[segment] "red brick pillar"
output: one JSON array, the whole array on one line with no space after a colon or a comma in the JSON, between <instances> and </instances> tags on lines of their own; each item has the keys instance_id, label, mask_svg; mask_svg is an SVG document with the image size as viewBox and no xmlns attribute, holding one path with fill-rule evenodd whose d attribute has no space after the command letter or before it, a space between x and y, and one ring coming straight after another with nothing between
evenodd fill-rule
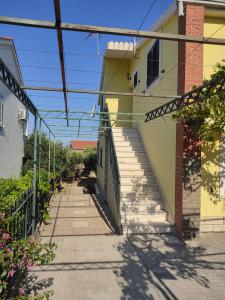
<instances>
[{"instance_id":1,"label":"red brick pillar","mask_svg":"<svg viewBox=\"0 0 225 300\"><path fill-rule=\"evenodd\" d=\"M185 199L187 198L185 179L186 173L186 161L184 161L185 157L191 157L187 154L188 150L193 148L193 143L197 142L196 138L190 135L190 130L186 130L187 127L182 120L177 124L176 135L176 179L175 202L175 224L176 230L180 238L184 240L184 215L186 203L190 198L196 206L195 202L200 201L199 197L199 193L195 195L189 193L189 199ZM198 86L202 84L203 78L203 46L202 44L178 42L178 82L177 91L179 95L181 95L191 90L194 85ZM185 11L185 15L180 17L178 22L179 30L179 34L198 36L204 36L204 6L186 4L184 8ZM199 158L199 153L195 156ZM188 131L189 136L186 135Z\"/></svg>"}]
</instances>

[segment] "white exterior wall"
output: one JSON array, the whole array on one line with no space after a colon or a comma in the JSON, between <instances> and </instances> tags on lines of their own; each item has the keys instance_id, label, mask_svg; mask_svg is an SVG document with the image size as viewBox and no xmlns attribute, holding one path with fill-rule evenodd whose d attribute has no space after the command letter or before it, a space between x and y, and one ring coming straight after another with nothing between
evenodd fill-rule
<instances>
[{"instance_id":1,"label":"white exterior wall","mask_svg":"<svg viewBox=\"0 0 225 300\"><path fill-rule=\"evenodd\" d=\"M0 127L0 178L19 177L21 172L22 163L22 159L24 155L24 132L23 123L18 119L18 115L19 109L24 108L22 104L9 90L1 81L0 84L0 95L3 99L3 121L4 127ZM13 42L8 40L0 39L0 56L7 65L10 70L18 81L22 84L22 79L19 68Z\"/></svg>"}]
</instances>

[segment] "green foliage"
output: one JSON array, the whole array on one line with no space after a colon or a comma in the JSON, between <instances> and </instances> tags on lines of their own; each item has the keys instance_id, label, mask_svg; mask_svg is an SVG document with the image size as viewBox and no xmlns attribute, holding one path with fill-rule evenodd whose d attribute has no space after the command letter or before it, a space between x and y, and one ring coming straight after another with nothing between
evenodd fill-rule
<instances>
[{"instance_id":1,"label":"green foliage","mask_svg":"<svg viewBox=\"0 0 225 300\"><path fill-rule=\"evenodd\" d=\"M88 148L84 150L82 154L83 157L83 161L85 168L86 169L90 171L96 171L97 165L97 153L95 148Z\"/></svg>"},{"instance_id":2,"label":"green foliage","mask_svg":"<svg viewBox=\"0 0 225 300\"><path fill-rule=\"evenodd\" d=\"M32 186L33 178L33 171L28 171L26 175L22 176L18 179L0 179L0 212L4 212L15 203L19 197L21 197L24 192L30 187ZM41 170L40 175L40 182L38 188L38 190L39 194L48 193L50 189L50 185L48 179L48 174L43 170Z\"/></svg>"},{"instance_id":3,"label":"green foliage","mask_svg":"<svg viewBox=\"0 0 225 300\"><path fill-rule=\"evenodd\" d=\"M196 135L200 137L204 141L212 141L217 134L222 135L225 131L225 90L224 85L220 90L218 87L210 88L210 86L201 91L200 98L205 100L194 104L184 108L173 114L173 119L177 120L178 119L183 118L186 122L192 128ZM218 78L225 78L225 65L218 64L216 68L215 73L211 75L211 80L214 80ZM205 83L206 83L210 80L206 80Z\"/></svg>"},{"instance_id":4,"label":"green foliage","mask_svg":"<svg viewBox=\"0 0 225 300\"><path fill-rule=\"evenodd\" d=\"M75 152L70 149L67 149L66 154L66 162L61 173L63 178L75 177L76 170L76 166L81 165L83 165L84 169L88 170L89 171L96 171L97 160L97 156L96 149L92 148L88 148L81 152Z\"/></svg>"},{"instance_id":5,"label":"green foliage","mask_svg":"<svg viewBox=\"0 0 225 300\"><path fill-rule=\"evenodd\" d=\"M35 293L34 295L22 295L15 298L12 299L14 300L47 300L51 299L51 295L52 297L54 293L52 290L48 290L40 294Z\"/></svg>"},{"instance_id":6,"label":"green foliage","mask_svg":"<svg viewBox=\"0 0 225 300\"><path fill-rule=\"evenodd\" d=\"M76 166L80 164L84 164L85 169L96 171L97 157L96 150L92 148L88 148L81 152L76 152L72 151L69 147L64 146L61 142L55 142L55 168L56 174L53 175L54 179L58 177L67 178L71 178L75 177ZM27 174L29 170L33 170L33 155L34 137L33 133L29 138L27 143L25 147L25 154L23 168L23 174ZM43 133L40 135L41 139L41 168L47 172L48 172L48 166L49 144L49 140L47 136ZM51 140L50 145L51 149L51 153L53 153L54 144ZM54 162L51 160L51 164Z\"/></svg>"},{"instance_id":7,"label":"green foliage","mask_svg":"<svg viewBox=\"0 0 225 300\"><path fill-rule=\"evenodd\" d=\"M23 169L22 171L25 175L28 171L33 169L33 165L34 145L34 136L32 133L29 137L27 142L25 146L24 153ZM55 167L56 173L60 173L66 161L66 147L60 142L56 142L55 145ZM49 140L46 134L42 133L40 134L41 142L41 146L40 150L41 158L41 169L46 170L44 171L48 172L48 166L49 144ZM53 154L54 144L53 140L50 143L51 150L51 154ZM51 163L52 165L53 161L51 158Z\"/></svg>"},{"instance_id":8,"label":"green foliage","mask_svg":"<svg viewBox=\"0 0 225 300\"><path fill-rule=\"evenodd\" d=\"M36 264L47 264L54 259L55 256L54 251L56 248L55 244L45 244L35 240L32 238L27 239L13 240L9 233L7 231L5 226L4 219L3 215L1 213L0 218L0 293L1 299L8 299L8 293L10 289L12 289L13 280L18 273L24 273L34 266ZM22 289L19 290L22 291Z\"/></svg>"},{"instance_id":9,"label":"green foliage","mask_svg":"<svg viewBox=\"0 0 225 300\"><path fill-rule=\"evenodd\" d=\"M70 149L66 149L66 160L64 165L61 171L62 177L65 178L75 177L75 169L76 165L80 163L80 158L75 152Z\"/></svg>"},{"instance_id":10,"label":"green foliage","mask_svg":"<svg viewBox=\"0 0 225 300\"><path fill-rule=\"evenodd\" d=\"M25 176L18 179L0 179L0 211L4 211L14 203L23 193L25 191L29 188L32 182L32 178L31 177L31 181L26 177L28 176Z\"/></svg>"}]
</instances>

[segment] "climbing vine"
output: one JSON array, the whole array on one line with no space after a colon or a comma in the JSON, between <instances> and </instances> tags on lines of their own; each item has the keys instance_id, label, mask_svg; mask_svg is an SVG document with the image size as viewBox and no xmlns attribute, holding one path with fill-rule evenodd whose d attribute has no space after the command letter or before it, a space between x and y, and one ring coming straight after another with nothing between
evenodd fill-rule
<instances>
[{"instance_id":1,"label":"climbing vine","mask_svg":"<svg viewBox=\"0 0 225 300\"><path fill-rule=\"evenodd\" d=\"M225 131L225 88L223 83L223 86L219 85L212 88L210 85L203 89L199 96L204 101L197 102L193 104L178 111L172 115L172 118L176 120L183 118L187 124L191 127L194 133L203 141L212 141L217 134L222 135ZM219 78L225 78L225 65L219 63L216 67L214 74L212 74L210 80L215 80ZM204 83L209 82L209 80L205 80Z\"/></svg>"}]
</instances>

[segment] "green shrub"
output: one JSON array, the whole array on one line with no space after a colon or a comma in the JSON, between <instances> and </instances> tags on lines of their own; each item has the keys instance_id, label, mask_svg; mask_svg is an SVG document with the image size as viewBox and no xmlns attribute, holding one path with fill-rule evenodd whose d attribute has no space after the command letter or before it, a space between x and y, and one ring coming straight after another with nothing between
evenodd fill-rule
<instances>
[{"instance_id":1,"label":"green shrub","mask_svg":"<svg viewBox=\"0 0 225 300\"><path fill-rule=\"evenodd\" d=\"M96 171L97 163L97 154L96 149L92 148L88 148L84 150L82 154L83 158L82 158L85 168L86 169L90 171Z\"/></svg>"},{"instance_id":2,"label":"green shrub","mask_svg":"<svg viewBox=\"0 0 225 300\"><path fill-rule=\"evenodd\" d=\"M10 234L6 229L3 214L0 213L0 299L9 299L9 293L13 290L14 280L15 276L19 273L22 274L26 272L36 264L47 264L55 258L54 250L56 249L56 244L46 244L36 241L32 238L16 240L13 239ZM18 291L23 295L23 289L21 286ZM19 300L23 298L18 297Z\"/></svg>"},{"instance_id":3,"label":"green shrub","mask_svg":"<svg viewBox=\"0 0 225 300\"><path fill-rule=\"evenodd\" d=\"M18 179L0 179L0 212L4 212L15 203L19 197L21 197L24 192L30 187L32 186L33 180L33 171L28 171L27 175L22 176ZM39 194L48 193L50 190L50 184L48 180L48 173L43 170L41 170L40 175L40 182L38 186L38 190Z\"/></svg>"}]
</instances>

